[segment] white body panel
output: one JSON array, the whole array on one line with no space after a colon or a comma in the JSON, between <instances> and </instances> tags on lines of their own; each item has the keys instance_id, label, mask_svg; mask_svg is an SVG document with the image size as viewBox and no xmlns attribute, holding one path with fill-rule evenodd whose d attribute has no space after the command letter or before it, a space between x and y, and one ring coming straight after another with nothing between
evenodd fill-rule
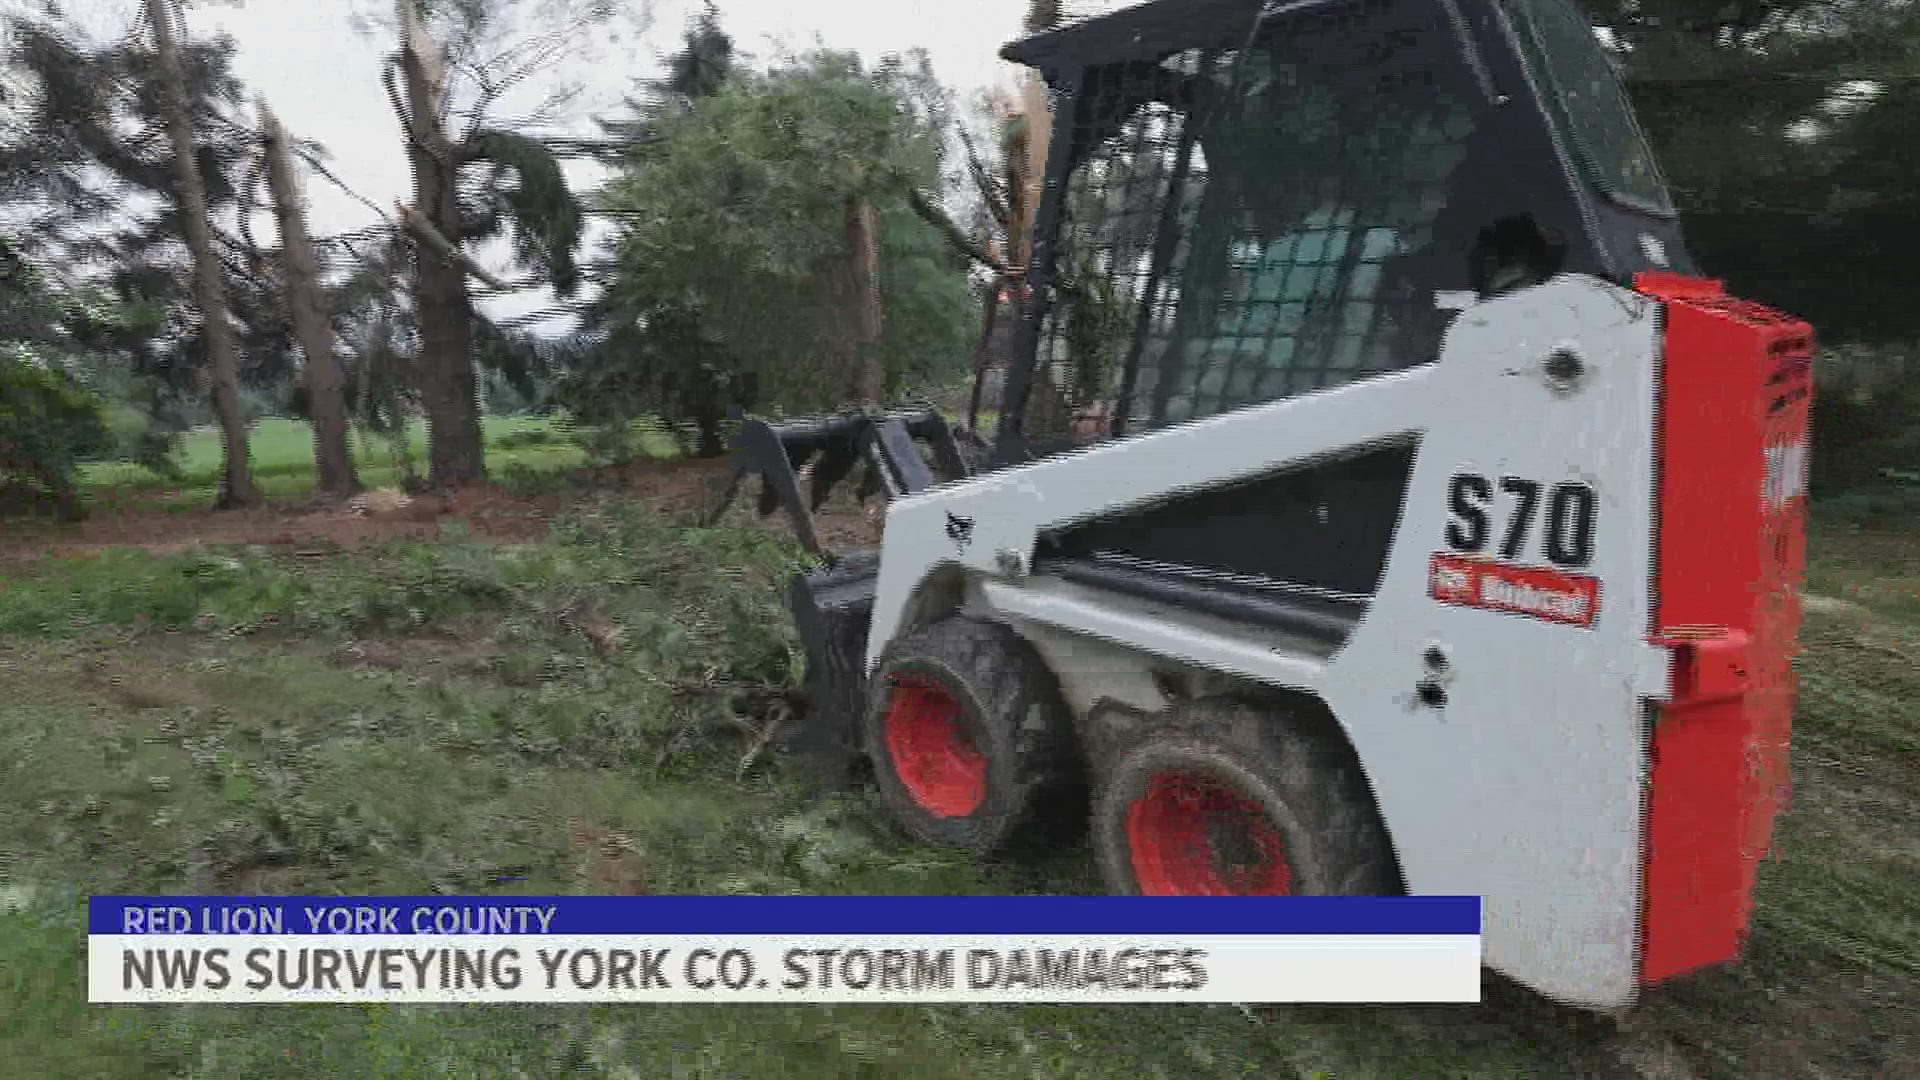
<instances>
[{"instance_id":1,"label":"white body panel","mask_svg":"<svg viewBox=\"0 0 1920 1080\"><path fill-rule=\"evenodd\" d=\"M1654 515L1654 437L1658 344L1656 304L1594 278L1569 276L1464 310L1451 326L1437 364L1256 407L1022 466L902 499L890 506L868 652L871 672L930 572L958 565L970 572L969 602L1026 629L1053 663L1075 708L1110 695L1143 704L1146 662L1162 657L1319 695L1345 728L1368 774L1412 893L1484 895L1486 961L1548 996L1604 1008L1631 1002L1635 991L1645 753L1642 711L1667 693L1668 652L1649 643ZM1405 505L1378 592L1353 636L1330 658L1282 635L1024 573L1038 536L1046 530L1383 441L1419 440ZM1433 601L1428 594L1429 558L1447 549L1448 479L1458 472L1586 483L1598 497L1592 562L1580 572L1600 580L1601 597L1592 626L1583 628ZM1413 695L1429 645L1448 656L1445 707L1425 707ZM1575 390L1556 389L1541 362L1563 346L1585 361ZM948 514L973 519L968 543L948 537ZM1540 565L1543 529L1513 561ZM1511 498L1496 491L1492 517L1497 531ZM1076 650L1089 635L1105 645Z\"/></svg>"}]
</instances>

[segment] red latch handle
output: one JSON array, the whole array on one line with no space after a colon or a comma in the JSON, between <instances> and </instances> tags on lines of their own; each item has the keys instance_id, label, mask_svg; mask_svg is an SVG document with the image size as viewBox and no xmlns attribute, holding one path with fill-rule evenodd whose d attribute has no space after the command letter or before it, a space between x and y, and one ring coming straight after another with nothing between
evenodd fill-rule
<instances>
[{"instance_id":1,"label":"red latch handle","mask_svg":"<svg viewBox=\"0 0 1920 1080\"><path fill-rule=\"evenodd\" d=\"M1663 630L1652 639L1653 643L1673 650L1673 681L1668 707L1677 708L1735 699L1746 694L1750 685L1750 640L1746 632L1720 627L1675 627Z\"/></svg>"}]
</instances>

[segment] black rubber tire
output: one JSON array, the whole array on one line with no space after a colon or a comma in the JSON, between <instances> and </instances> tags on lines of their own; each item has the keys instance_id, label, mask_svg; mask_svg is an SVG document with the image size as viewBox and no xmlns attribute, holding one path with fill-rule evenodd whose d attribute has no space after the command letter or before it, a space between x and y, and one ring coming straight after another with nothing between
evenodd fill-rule
<instances>
[{"instance_id":1,"label":"black rubber tire","mask_svg":"<svg viewBox=\"0 0 1920 1080\"><path fill-rule=\"evenodd\" d=\"M1403 889L1393 849L1359 766L1345 742L1319 724L1303 722L1286 713L1224 699L1208 699L1179 704L1117 751L1098 781L1090 824L1097 861L1109 891L1120 896L1147 893L1139 866L1148 866L1148 877L1167 880L1178 875L1165 857L1144 852L1138 866L1128 820L1136 802L1147 798L1157 778L1172 773L1195 774L1227 789L1257 809L1278 838L1290 880L1283 891L1297 895L1376 896L1400 894ZM1196 881L1177 892L1209 892ZM1173 890L1163 886L1150 890L1160 895Z\"/></svg>"},{"instance_id":2,"label":"black rubber tire","mask_svg":"<svg viewBox=\"0 0 1920 1080\"><path fill-rule=\"evenodd\" d=\"M1016 841L1058 823L1049 819L1064 810L1084 821L1084 772L1070 714L1051 670L1029 643L1007 627L954 614L901 637L889 648L871 682L862 727L863 745L871 759L877 791L895 821L914 837L931 844L965 850L981 856L998 853ZM937 685L958 703L958 722L986 764L982 798L971 812L946 816L934 812L909 790L887 740L888 718L901 677Z\"/></svg>"}]
</instances>

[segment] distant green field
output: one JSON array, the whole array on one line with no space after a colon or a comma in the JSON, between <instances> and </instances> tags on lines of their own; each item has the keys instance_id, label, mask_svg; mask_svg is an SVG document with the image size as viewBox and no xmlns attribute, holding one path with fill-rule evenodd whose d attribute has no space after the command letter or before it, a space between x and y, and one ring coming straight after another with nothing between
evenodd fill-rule
<instances>
[{"instance_id":1,"label":"distant green field","mask_svg":"<svg viewBox=\"0 0 1920 1080\"><path fill-rule=\"evenodd\" d=\"M122 462L90 464L82 469L82 485L96 498L115 490L162 492L165 502L195 506L211 498L219 483L223 457L221 434L216 428L189 432L175 456L184 475L173 481L141 466ZM498 470L516 466L542 471L578 467L587 457L564 422L542 417L483 417L489 468ZM303 421L272 417L258 420L248 444L254 478L269 496L293 496L312 492L315 480L311 427ZM351 443L360 480L370 489L397 485L401 459L388 441L356 431ZM663 457L678 454L672 438L654 421L639 421L634 428L637 446L647 456ZM416 470L425 472L426 426L421 420L410 427L405 455Z\"/></svg>"}]
</instances>

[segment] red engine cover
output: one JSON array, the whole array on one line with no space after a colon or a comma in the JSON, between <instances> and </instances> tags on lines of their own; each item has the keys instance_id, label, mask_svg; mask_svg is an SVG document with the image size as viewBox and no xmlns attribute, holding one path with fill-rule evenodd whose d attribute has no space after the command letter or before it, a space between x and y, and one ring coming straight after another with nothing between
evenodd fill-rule
<instances>
[{"instance_id":1,"label":"red engine cover","mask_svg":"<svg viewBox=\"0 0 1920 1080\"><path fill-rule=\"evenodd\" d=\"M1789 788L1788 755L1804 555L1812 332L1806 323L1726 295L1719 282L1664 274L1637 277L1636 289L1665 303L1659 462L1655 638L1676 648L1673 696L1654 716L1644 862L1641 980L1646 985L1739 956L1748 929L1753 885Z\"/></svg>"}]
</instances>

